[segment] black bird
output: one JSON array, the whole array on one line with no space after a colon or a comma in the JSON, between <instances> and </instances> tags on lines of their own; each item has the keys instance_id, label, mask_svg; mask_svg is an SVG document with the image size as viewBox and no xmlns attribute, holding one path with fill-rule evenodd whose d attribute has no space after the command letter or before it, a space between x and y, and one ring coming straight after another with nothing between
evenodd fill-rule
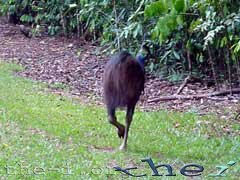
<instances>
[{"instance_id":1,"label":"black bird","mask_svg":"<svg viewBox=\"0 0 240 180\"><path fill-rule=\"evenodd\" d=\"M150 52L148 47L144 45L141 49L142 50L135 59L131 54L126 51L123 51L113 56L107 64L105 68L103 80L104 98L108 114L109 122L117 128L119 138L123 138L123 141L120 147L121 150L126 149L127 145L128 134L130 126L134 112L135 106L141 94L144 89L145 75L144 65L146 60L150 57ZM125 126L118 122L115 114L116 108L123 108L126 107L126 115Z\"/></svg>"},{"instance_id":2,"label":"black bird","mask_svg":"<svg viewBox=\"0 0 240 180\"><path fill-rule=\"evenodd\" d=\"M24 25L19 25L20 31L22 33L23 33L25 37L31 38L32 37L31 28Z\"/></svg>"}]
</instances>

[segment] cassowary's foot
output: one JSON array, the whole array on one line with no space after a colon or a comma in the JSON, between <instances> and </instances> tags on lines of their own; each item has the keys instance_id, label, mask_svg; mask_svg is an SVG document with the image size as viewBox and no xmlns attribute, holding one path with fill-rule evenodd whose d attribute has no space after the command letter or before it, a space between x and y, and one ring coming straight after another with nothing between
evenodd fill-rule
<instances>
[{"instance_id":1,"label":"cassowary's foot","mask_svg":"<svg viewBox=\"0 0 240 180\"><path fill-rule=\"evenodd\" d=\"M118 129L118 134L119 138L124 138L125 128L123 125L119 128Z\"/></svg>"},{"instance_id":2,"label":"cassowary's foot","mask_svg":"<svg viewBox=\"0 0 240 180\"><path fill-rule=\"evenodd\" d=\"M127 145L123 142L119 148L119 150L126 150L127 149Z\"/></svg>"}]
</instances>

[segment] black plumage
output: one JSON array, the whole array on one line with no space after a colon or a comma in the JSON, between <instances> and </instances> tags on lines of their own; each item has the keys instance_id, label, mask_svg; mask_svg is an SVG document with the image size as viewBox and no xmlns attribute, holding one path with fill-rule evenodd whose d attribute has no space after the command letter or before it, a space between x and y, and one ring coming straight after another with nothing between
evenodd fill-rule
<instances>
[{"instance_id":1,"label":"black plumage","mask_svg":"<svg viewBox=\"0 0 240 180\"><path fill-rule=\"evenodd\" d=\"M111 58L107 64L105 68L103 80L104 96L104 100L106 105L109 121L112 124L117 127L119 137L124 139L120 149L125 149L127 145L127 141L129 128L131 123L137 101L139 100L141 94L144 89L145 76L144 67L144 61L147 57L147 55L143 57L142 55L138 55L135 59L131 54L126 51L122 51ZM116 108L122 108L126 106L126 127L118 122L115 114Z\"/></svg>"}]
</instances>

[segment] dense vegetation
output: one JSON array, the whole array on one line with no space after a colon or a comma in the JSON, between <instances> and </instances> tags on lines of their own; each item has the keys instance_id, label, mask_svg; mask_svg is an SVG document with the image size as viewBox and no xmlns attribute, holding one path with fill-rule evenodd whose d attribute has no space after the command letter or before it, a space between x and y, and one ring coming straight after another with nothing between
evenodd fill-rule
<instances>
[{"instance_id":1,"label":"dense vegetation","mask_svg":"<svg viewBox=\"0 0 240 180\"><path fill-rule=\"evenodd\" d=\"M110 50L114 51L125 48L134 53L138 50L140 45L144 42L148 42L156 58L149 63L148 70L158 76L167 77L172 80L178 80L189 74L194 76L203 78L210 77L216 85L223 80L228 80L228 83L237 85L240 81L240 69L239 65L240 45L240 1L236 0L163 0L156 1L150 0L133 0L127 1L103 0L59 0L61 1L51 0L47 1L41 0L36 1L26 0L0 0L0 7L1 14L7 14L14 19L15 23L23 23L27 25L31 25L33 34L38 34L44 27L51 36L62 32L65 36L75 34L79 37L100 42L106 52Z\"/></svg>"}]
</instances>

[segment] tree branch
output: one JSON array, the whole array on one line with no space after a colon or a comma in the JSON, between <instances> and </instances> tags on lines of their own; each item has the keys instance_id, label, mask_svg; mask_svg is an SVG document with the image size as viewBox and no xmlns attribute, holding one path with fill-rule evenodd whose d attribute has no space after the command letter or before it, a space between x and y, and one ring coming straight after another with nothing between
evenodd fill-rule
<instances>
[{"instance_id":1,"label":"tree branch","mask_svg":"<svg viewBox=\"0 0 240 180\"><path fill-rule=\"evenodd\" d=\"M148 103L158 102L161 101L178 100L185 100L198 99L214 96L221 96L229 94L232 92L233 93L240 93L240 88L233 88L231 92L231 90L224 90L211 93L204 94L192 95L179 95L165 96L161 97L148 100Z\"/></svg>"},{"instance_id":2,"label":"tree branch","mask_svg":"<svg viewBox=\"0 0 240 180\"><path fill-rule=\"evenodd\" d=\"M182 92L183 88L185 87L188 82L188 80L189 80L191 76L189 75L188 75L183 82L175 94L176 95L177 95Z\"/></svg>"}]
</instances>

